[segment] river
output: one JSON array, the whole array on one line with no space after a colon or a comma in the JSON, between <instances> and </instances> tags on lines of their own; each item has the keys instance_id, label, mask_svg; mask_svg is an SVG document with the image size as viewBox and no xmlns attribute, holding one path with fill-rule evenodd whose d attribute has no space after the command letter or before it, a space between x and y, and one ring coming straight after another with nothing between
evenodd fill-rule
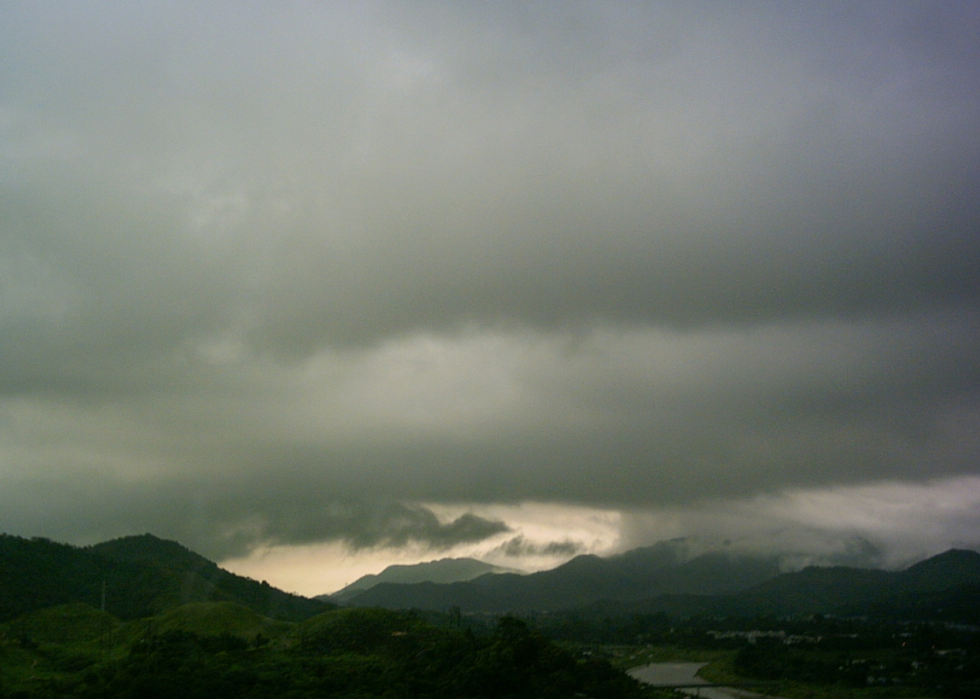
<instances>
[{"instance_id":1,"label":"river","mask_svg":"<svg viewBox=\"0 0 980 699\"><path fill-rule=\"evenodd\" d=\"M628 674L641 682L655 686L672 686L688 684L695 685L708 685L707 681L697 675L698 671L707 664L703 662L697 663L681 663L655 663L630 669ZM767 695L763 695L734 688L705 686L685 688L680 691L687 694L705 699L741 699L760 698L765 696L769 699L781 699Z\"/></svg>"}]
</instances>

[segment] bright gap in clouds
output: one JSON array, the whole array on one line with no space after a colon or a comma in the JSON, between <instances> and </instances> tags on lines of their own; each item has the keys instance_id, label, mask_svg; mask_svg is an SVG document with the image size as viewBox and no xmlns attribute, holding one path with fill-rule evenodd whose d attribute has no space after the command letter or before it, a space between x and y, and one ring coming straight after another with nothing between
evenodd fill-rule
<instances>
[{"instance_id":1,"label":"bright gap in clouds","mask_svg":"<svg viewBox=\"0 0 980 699\"><path fill-rule=\"evenodd\" d=\"M446 523L468 512L490 520L504 520L512 530L475 544L468 544L437 552L418 546L353 550L341 543L271 546L258 549L248 556L224 561L222 565L233 572L269 582L278 587L310 596L338 591L364 575L380 572L389 565L410 564L447 558L474 558L503 567L531 573L556 566L575 555L585 553L606 554L616 549L619 542L620 516L617 512L592 508L535 503L526 503L519 505L489 505L473 507L426 505Z\"/></svg>"},{"instance_id":2,"label":"bright gap in clouds","mask_svg":"<svg viewBox=\"0 0 980 699\"><path fill-rule=\"evenodd\" d=\"M367 574L375 574L392 564L410 564L447 558L471 557L500 566L531 572L552 568L579 554L608 555L670 539L686 538L690 557L710 550L780 556L785 570L795 570L807 565L846 565L893 568L902 567L949 548L980 549L980 477L970 476L922 484L893 482L873 485L792 491L740 500L706 502L688 507L622 512L614 510L539 503L469 507L430 505L444 522L466 513L506 522L512 530L484 541L437 552L418 547L353 550L340 543L272 546L259 549L248 556L224 561L222 565L232 571L310 596L336 591Z\"/></svg>"}]
</instances>

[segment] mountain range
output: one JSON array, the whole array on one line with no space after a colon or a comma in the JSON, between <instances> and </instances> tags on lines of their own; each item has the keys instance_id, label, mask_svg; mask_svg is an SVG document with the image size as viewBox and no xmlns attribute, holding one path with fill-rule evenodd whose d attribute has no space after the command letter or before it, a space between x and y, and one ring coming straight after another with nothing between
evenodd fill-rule
<instances>
[{"instance_id":1,"label":"mountain range","mask_svg":"<svg viewBox=\"0 0 980 699\"><path fill-rule=\"evenodd\" d=\"M382 583L408 584L425 582L442 583L465 582L489 573L495 574L510 573L519 574L519 571L494 565L471 558L447 558L438 560L411 565L391 565L378 574L365 575L341 590L331 594L318 595L315 599L338 603L343 603L363 591Z\"/></svg>"},{"instance_id":2,"label":"mountain range","mask_svg":"<svg viewBox=\"0 0 980 699\"><path fill-rule=\"evenodd\" d=\"M780 573L776 557L746 556L717 552L690 557L683 542L671 541L605 558L592 555L579 556L554 569L531 574L488 572L480 561L447 559L419 566L399 566L345 588L344 606L446 611L457 606L462 612L500 613L600 609L602 614L664 614L683 617L829 614L886 617L980 624L980 552L953 549L899 571L841 567L808 567L797 572ZM270 585L231 573L177 543L146 534L118 539L87 547L76 547L43 539L0 535L0 622L52 606L81 602L123 620L153 616L190 602L222 602L233 603L275 620L299 621L336 607L337 596L314 600L279 590ZM446 579L477 574L473 579L435 583L431 578Z\"/></svg>"},{"instance_id":3,"label":"mountain range","mask_svg":"<svg viewBox=\"0 0 980 699\"><path fill-rule=\"evenodd\" d=\"M411 584L381 583L350 596L344 603L351 606L374 606L395 609L446 609L457 606L464 612L549 612L600 605L604 610L622 613L663 613L679 616L706 615L719 616L829 614L904 616L917 618L962 620L980 624L980 552L953 549L899 571L890 571L844 567L808 567L798 572L780 573L777 558L708 553L686 560L676 542L663 542L652 547L637 549L610 558L582 555L554 569L528 575L486 574L470 581L445 584L425 582Z\"/></svg>"},{"instance_id":4,"label":"mountain range","mask_svg":"<svg viewBox=\"0 0 980 699\"><path fill-rule=\"evenodd\" d=\"M441 584L431 581L413 583L380 582L365 590L346 595L343 602L351 606L378 606L390 608L444 609L454 606L472 612L526 611L550 611L582 606L604 600L625 603L637 603L654 595L671 594L720 595L733 593L770 579L780 574L776 557L734 556L723 553L709 553L687 559L684 541L667 541L608 557L581 555L553 569L526 575L488 573L471 580Z\"/></svg>"}]
</instances>

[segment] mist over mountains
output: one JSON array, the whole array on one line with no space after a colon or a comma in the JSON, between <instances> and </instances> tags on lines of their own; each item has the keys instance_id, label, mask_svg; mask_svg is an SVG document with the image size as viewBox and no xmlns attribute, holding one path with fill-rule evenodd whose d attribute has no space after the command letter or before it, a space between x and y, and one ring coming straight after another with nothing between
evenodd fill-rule
<instances>
[{"instance_id":1,"label":"mist over mountains","mask_svg":"<svg viewBox=\"0 0 980 699\"><path fill-rule=\"evenodd\" d=\"M472 575L487 567L478 561L445 559L420 566L399 566L354 584L347 607L293 595L227 571L176 542L145 534L82 547L0 534L0 696L99 698L108 696L309 697L334 696L393 696L480 697L598 696L625 699L649 696L591 648L624 643L636 649L701 648L729 654L741 675L752 681L804 676L815 683L866 687L869 667L837 659L849 649L867 650L872 642L899 665L873 669L905 687L953 687L946 693L920 695L956 699L976 696L974 643L980 628L980 552L953 549L899 571L833 566L780 574L776 558L717 552L688 556L682 542L667 542L609 557L580 556L555 569L527 575L487 572L467 581L398 583L389 580ZM787 645L790 637L809 639L807 649ZM761 624L773 644L755 643ZM927 675L904 672L905 667L931 667Z\"/></svg>"},{"instance_id":2,"label":"mist over mountains","mask_svg":"<svg viewBox=\"0 0 980 699\"><path fill-rule=\"evenodd\" d=\"M526 575L488 573L470 580L441 583L430 580L415 583L373 580L366 590L357 582L334 596L323 596L350 606L374 606L390 608L443 610L458 606L464 612L551 612L599 606L611 613L660 613L676 616L752 616L760 614L787 616L818 613L943 618L980 621L980 587L980 553L953 549L898 571L848 566L808 566L796 572L781 572L782 561L779 556L753 555L716 551L691 556L686 541L674 540L604 558L592 555L581 555L554 569Z\"/></svg>"},{"instance_id":3,"label":"mist over mountains","mask_svg":"<svg viewBox=\"0 0 980 699\"><path fill-rule=\"evenodd\" d=\"M980 552L953 549L898 571L842 566L808 567L795 572L781 573L779 557L715 551L691 556L684 541L669 541L604 558L593 555L581 555L554 569L528 574L506 572L472 559L446 559L416 566L394 566L379 574L360 579L337 594L308 599L229 572L177 543L144 533L81 548L42 539L0 535L0 621L56 605L82 603L97 608L104 602L106 611L121 619L146 617L192 602L230 602L272 619L301 620L341 606L444 611L458 607L463 613L506 614L598 609L618 614L665 614L674 617L836 614L912 618L980 624Z\"/></svg>"},{"instance_id":4,"label":"mist over mountains","mask_svg":"<svg viewBox=\"0 0 980 699\"><path fill-rule=\"evenodd\" d=\"M485 574L471 580L440 584L432 581L409 583L383 582L351 595L346 588L342 593L345 603L356 606L378 606L396 608L443 608L459 605L463 610L488 612L504 610L523 611L557 610L586 605L599 601L636 602L656 595L669 594L715 595L732 593L770 579L779 574L779 559L773 556L737 556L716 552L687 558L683 541L669 541L605 558L594 555L580 555L553 569L525 575L513 574Z\"/></svg>"}]
</instances>

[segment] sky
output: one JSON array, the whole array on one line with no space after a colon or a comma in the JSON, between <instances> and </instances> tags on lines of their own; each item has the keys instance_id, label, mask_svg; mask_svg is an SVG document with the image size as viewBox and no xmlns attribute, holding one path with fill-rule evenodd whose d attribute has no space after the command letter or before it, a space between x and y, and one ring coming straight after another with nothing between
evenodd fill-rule
<instances>
[{"instance_id":1,"label":"sky","mask_svg":"<svg viewBox=\"0 0 980 699\"><path fill-rule=\"evenodd\" d=\"M975 2L442 2L56 2L11 0L0 5L0 532L86 544L144 531L175 540L243 574L309 595L328 592L386 565L465 555L524 570L546 569L580 553L606 554L683 537L694 552L714 547L781 554L790 566L816 562L898 566L954 546L980 549L980 9Z\"/></svg>"}]
</instances>

